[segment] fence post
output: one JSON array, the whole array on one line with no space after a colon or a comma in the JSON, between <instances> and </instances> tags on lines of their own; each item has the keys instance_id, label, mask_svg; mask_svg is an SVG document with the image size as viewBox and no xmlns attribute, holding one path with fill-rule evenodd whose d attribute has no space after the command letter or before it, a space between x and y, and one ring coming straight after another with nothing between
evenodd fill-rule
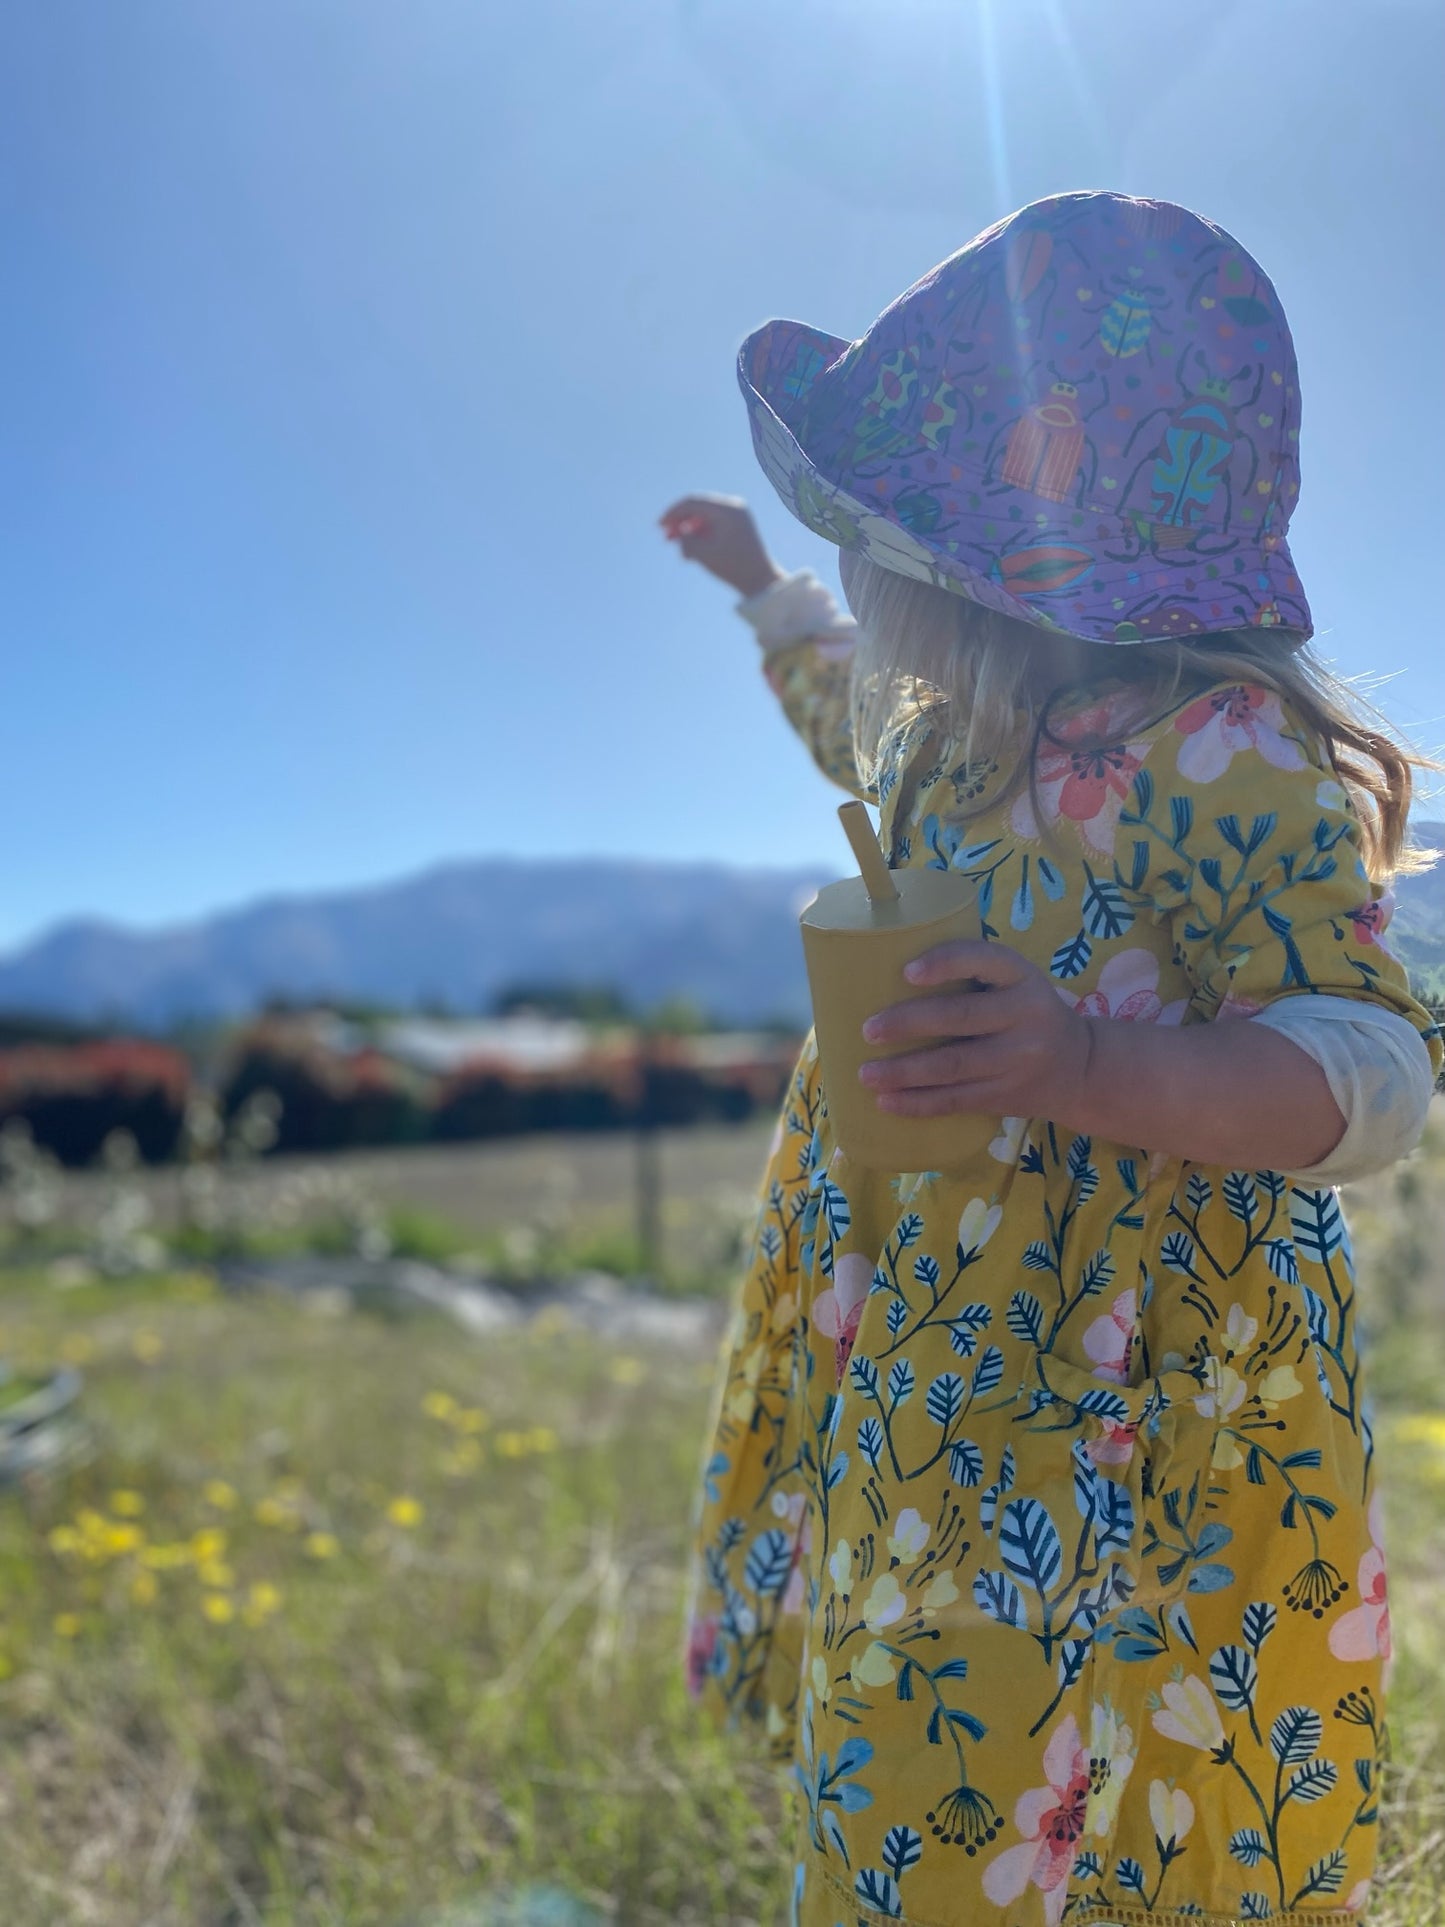
<instances>
[{"instance_id":1,"label":"fence post","mask_svg":"<svg viewBox=\"0 0 1445 1927\"><path fill-rule=\"evenodd\" d=\"M639 1121L635 1137L635 1194L636 1240L640 1263L649 1278L656 1282L660 1272L660 1208L661 1186L659 1137L656 1124L645 1114Z\"/></svg>"},{"instance_id":2,"label":"fence post","mask_svg":"<svg viewBox=\"0 0 1445 1927\"><path fill-rule=\"evenodd\" d=\"M639 1098L634 1144L634 1226L638 1261L645 1274L655 1282L660 1276L661 1260L660 1212L661 1187L658 1098L654 1073L655 1044L649 1029L643 1028L637 1040L639 1063Z\"/></svg>"}]
</instances>

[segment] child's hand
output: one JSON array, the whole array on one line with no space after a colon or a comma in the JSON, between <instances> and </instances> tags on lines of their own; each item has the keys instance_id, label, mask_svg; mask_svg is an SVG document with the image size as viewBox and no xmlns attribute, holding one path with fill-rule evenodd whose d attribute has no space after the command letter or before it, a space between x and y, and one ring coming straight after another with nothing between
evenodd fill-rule
<instances>
[{"instance_id":1,"label":"child's hand","mask_svg":"<svg viewBox=\"0 0 1445 1927\"><path fill-rule=\"evenodd\" d=\"M673 504L659 520L668 540L677 542L685 559L698 563L745 598L756 596L783 577L784 572L774 563L765 548L745 502L738 498L710 495L690 495Z\"/></svg>"},{"instance_id":2,"label":"child's hand","mask_svg":"<svg viewBox=\"0 0 1445 1927\"><path fill-rule=\"evenodd\" d=\"M912 984L939 986L937 993L908 1000L866 1020L862 1035L871 1043L892 1044L919 1037L934 1040L925 1048L866 1063L859 1074L884 1111L919 1117L967 1112L1059 1118L1074 1111L1089 1069L1092 1024L1067 1006L1043 972L1006 945L979 941L957 941L935 947L906 967L905 975Z\"/></svg>"}]
</instances>

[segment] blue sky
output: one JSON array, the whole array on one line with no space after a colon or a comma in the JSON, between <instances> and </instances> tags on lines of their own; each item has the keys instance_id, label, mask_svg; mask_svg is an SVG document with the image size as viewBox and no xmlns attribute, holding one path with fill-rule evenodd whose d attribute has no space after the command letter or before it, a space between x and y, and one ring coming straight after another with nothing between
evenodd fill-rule
<instances>
[{"instance_id":1,"label":"blue sky","mask_svg":"<svg viewBox=\"0 0 1445 1927\"><path fill-rule=\"evenodd\" d=\"M767 315L792 314L851 335L918 274L1010 207L1061 187L1106 186L1186 201L1226 225L1261 259L1285 298L1304 370L1303 496L1295 548L1329 652L1347 673L1393 674L1385 706L1433 745L1445 738L1434 528L1445 414L1439 191L1445 176L1445 13L1431 0L1221 0L1188 10L1135 0L490 0L32 1L0 11L0 346L7 375L0 427L0 758L10 811L0 945L78 911L152 926L260 894L378 880L454 855L615 853L787 864L842 860L830 796L775 716L725 592L679 563L653 526L667 500L694 487L750 493L782 559L832 569L832 555L760 492L731 366L738 339Z\"/></svg>"}]
</instances>

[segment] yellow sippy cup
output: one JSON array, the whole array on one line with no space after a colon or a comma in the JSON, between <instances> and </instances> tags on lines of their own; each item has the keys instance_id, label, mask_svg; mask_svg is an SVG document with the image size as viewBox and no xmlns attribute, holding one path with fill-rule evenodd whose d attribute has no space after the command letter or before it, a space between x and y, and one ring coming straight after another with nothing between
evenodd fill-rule
<instances>
[{"instance_id":1,"label":"yellow sippy cup","mask_svg":"<svg viewBox=\"0 0 1445 1927\"><path fill-rule=\"evenodd\" d=\"M866 1167L896 1172L957 1171L975 1161L1000 1128L998 1117L971 1113L936 1117L908 1117L879 1110L874 1092L858 1080L864 1061L919 1048L926 1038L888 1046L869 1045L861 1034L864 1020L884 1008L929 992L903 978L904 967L927 950L950 940L981 937L975 887L955 872L928 868L889 870L863 804L853 801L840 806L839 814L862 874L824 886L800 917L825 1099L837 1142L847 1157Z\"/></svg>"}]
</instances>

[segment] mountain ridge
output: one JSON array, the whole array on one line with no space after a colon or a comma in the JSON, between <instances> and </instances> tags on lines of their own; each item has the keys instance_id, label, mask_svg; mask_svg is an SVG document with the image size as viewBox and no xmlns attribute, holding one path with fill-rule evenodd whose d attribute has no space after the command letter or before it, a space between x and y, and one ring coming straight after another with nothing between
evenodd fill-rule
<instances>
[{"instance_id":1,"label":"mountain ridge","mask_svg":"<svg viewBox=\"0 0 1445 1927\"><path fill-rule=\"evenodd\" d=\"M382 883L315 892L275 892L194 919L148 930L97 917L68 918L0 958L0 1010L160 1028L188 1019L237 1016L272 997L333 998L409 1007L431 1000L474 1012L518 982L607 986L643 1007L685 996L725 1023L807 1019L809 998L795 917L817 888L837 874L818 866L763 868L631 858L498 858L451 859ZM1424 992L1445 992L1445 863L1419 876L1399 879L1390 939ZM1445 848L1445 822L1416 825L1421 844Z\"/></svg>"},{"instance_id":2,"label":"mountain ridge","mask_svg":"<svg viewBox=\"0 0 1445 1927\"><path fill-rule=\"evenodd\" d=\"M833 873L816 868L747 869L716 862L674 863L643 858L453 859L385 883L321 892L276 892L194 919L146 931L95 916L66 919L0 958L0 1009L163 1027L187 1019L237 1015L272 997L336 997L406 1006L432 1000L475 1011L516 981L610 985L644 1006L683 995L729 1023L777 1016L805 1022L807 1004L796 911Z\"/></svg>"}]
</instances>

